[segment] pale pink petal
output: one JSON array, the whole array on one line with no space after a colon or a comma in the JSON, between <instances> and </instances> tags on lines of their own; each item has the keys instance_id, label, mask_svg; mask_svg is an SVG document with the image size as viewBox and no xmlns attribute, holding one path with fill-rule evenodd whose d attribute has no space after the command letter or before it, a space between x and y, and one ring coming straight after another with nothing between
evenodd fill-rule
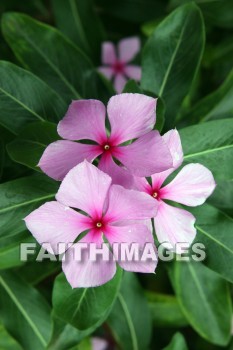
<instances>
[{"instance_id":1,"label":"pale pink petal","mask_svg":"<svg viewBox=\"0 0 233 350\"><path fill-rule=\"evenodd\" d=\"M104 339L96 337L92 337L91 340L92 346L92 350L107 350L108 348L108 342Z\"/></svg>"},{"instance_id":2,"label":"pale pink petal","mask_svg":"<svg viewBox=\"0 0 233 350\"><path fill-rule=\"evenodd\" d=\"M156 267L157 263L157 257L156 250L152 233L146 225L138 224L139 225L121 226L111 226L106 234L106 236L113 249L113 253L118 263L123 269L128 271L148 273L153 273ZM138 250L138 258L136 253L132 259L124 259L124 255L121 255L124 243L128 247L129 251L132 249ZM154 259L146 259L141 260L144 249L146 244L149 244L154 251ZM113 244L118 242L118 246ZM121 248L119 245L121 243Z\"/></svg>"},{"instance_id":3,"label":"pale pink petal","mask_svg":"<svg viewBox=\"0 0 233 350\"><path fill-rule=\"evenodd\" d=\"M132 60L140 50L140 41L138 37L133 37L129 38L126 38L121 40L118 44L118 52L120 61L124 62L128 62Z\"/></svg>"},{"instance_id":4,"label":"pale pink petal","mask_svg":"<svg viewBox=\"0 0 233 350\"><path fill-rule=\"evenodd\" d=\"M127 81L123 74L118 74L115 76L114 83L114 87L117 93L120 94L122 92Z\"/></svg>"},{"instance_id":5,"label":"pale pink petal","mask_svg":"<svg viewBox=\"0 0 233 350\"><path fill-rule=\"evenodd\" d=\"M111 126L111 137L117 140L118 144L122 143L129 140L136 138L143 135L152 130L155 123L156 118L155 111L157 99L140 94L127 93L123 93L112 97L109 102L107 108L108 115Z\"/></svg>"},{"instance_id":6,"label":"pale pink petal","mask_svg":"<svg viewBox=\"0 0 233 350\"><path fill-rule=\"evenodd\" d=\"M163 171L169 169L172 165L172 160L171 155L168 148L166 144L160 135L158 131L152 131L144 135L131 144L126 146L119 147L116 155L117 159L121 161L123 165L125 165L130 172L136 176L142 177L146 176L150 176L155 173Z\"/></svg>"},{"instance_id":7,"label":"pale pink petal","mask_svg":"<svg viewBox=\"0 0 233 350\"><path fill-rule=\"evenodd\" d=\"M45 243L49 243L52 249L48 248L47 250L51 253L58 254L64 253L64 252L68 247L60 245L59 247L58 243L65 243L66 245L73 242L77 237L80 233L90 228L92 224L89 218L85 216L80 214L74 210L59 203L55 201L51 201L53 202L48 202L32 212L24 219L27 227L32 234L35 238L40 244Z\"/></svg>"},{"instance_id":8,"label":"pale pink petal","mask_svg":"<svg viewBox=\"0 0 233 350\"><path fill-rule=\"evenodd\" d=\"M152 218L156 216L158 203L152 197L145 193L133 190L126 189L121 186L117 185L112 185L109 192L109 204L107 212L105 216L107 221L108 220L111 222L116 222L124 220L143 220Z\"/></svg>"},{"instance_id":9,"label":"pale pink petal","mask_svg":"<svg viewBox=\"0 0 233 350\"><path fill-rule=\"evenodd\" d=\"M169 131L162 136L168 147L171 153L173 160L173 166L175 169L179 167L182 164L183 160L183 153L181 141L180 136L177 130L175 129Z\"/></svg>"},{"instance_id":10,"label":"pale pink petal","mask_svg":"<svg viewBox=\"0 0 233 350\"><path fill-rule=\"evenodd\" d=\"M183 152L180 137L178 131L175 129L169 131L162 136L163 140L165 141L171 153L171 154L173 161L173 167L170 169L160 173L154 174L151 176L152 180L152 186L155 190L160 188L167 177L177 168L182 164L183 160Z\"/></svg>"},{"instance_id":11,"label":"pale pink petal","mask_svg":"<svg viewBox=\"0 0 233 350\"><path fill-rule=\"evenodd\" d=\"M128 170L127 170L121 166L117 165L114 161L110 153L104 153L101 157L100 161L98 165L98 168L109 175L112 179L112 184L117 184L122 186L125 188L130 189L135 188L134 185L134 177L130 174Z\"/></svg>"},{"instance_id":12,"label":"pale pink petal","mask_svg":"<svg viewBox=\"0 0 233 350\"><path fill-rule=\"evenodd\" d=\"M131 188L136 189L142 192L145 192L151 195L152 191L152 187L151 186L145 177L139 177L135 176L134 178L134 182L133 185L135 185Z\"/></svg>"},{"instance_id":13,"label":"pale pink petal","mask_svg":"<svg viewBox=\"0 0 233 350\"><path fill-rule=\"evenodd\" d=\"M72 207L80 209L87 213L94 218L94 217L101 218L104 205L109 188L111 184L111 178L96 167L88 162L84 161L75 167L67 174L60 187L56 196L56 199L63 204Z\"/></svg>"},{"instance_id":14,"label":"pale pink petal","mask_svg":"<svg viewBox=\"0 0 233 350\"><path fill-rule=\"evenodd\" d=\"M196 234L196 230L194 226L195 218L192 214L185 210L171 206L162 201L159 201L159 207L157 215L154 220L156 234L158 239L160 243L164 242L168 242L172 244L175 251L175 245L178 243L187 243L191 244L194 239ZM176 250L179 251L179 249Z\"/></svg>"},{"instance_id":15,"label":"pale pink petal","mask_svg":"<svg viewBox=\"0 0 233 350\"><path fill-rule=\"evenodd\" d=\"M62 180L65 176L72 168L86 159L91 162L98 156L103 152L100 147L96 145L81 144L76 142L63 140L59 140L50 144L45 150L40 160L38 165L42 171L52 178L56 180Z\"/></svg>"},{"instance_id":16,"label":"pale pink petal","mask_svg":"<svg viewBox=\"0 0 233 350\"><path fill-rule=\"evenodd\" d=\"M124 70L125 73L128 77L137 81L140 81L141 79L141 68L140 66L132 65L127 65Z\"/></svg>"},{"instance_id":17,"label":"pale pink petal","mask_svg":"<svg viewBox=\"0 0 233 350\"><path fill-rule=\"evenodd\" d=\"M102 63L105 64L110 64L110 65L115 63L117 59L116 53L115 46L112 42L104 42L102 45Z\"/></svg>"},{"instance_id":18,"label":"pale pink petal","mask_svg":"<svg viewBox=\"0 0 233 350\"><path fill-rule=\"evenodd\" d=\"M110 260L106 261L99 255L97 261L92 261L90 258L90 249L81 248L81 261L78 261L77 256L80 249L80 243L95 243L97 248L101 248L103 241L102 235L98 231L92 230L78 242L71 247L65 254L65 261L62 262L62 269L65 274L68 281L73 288L84 288L95 287L103 284L107 282L113 278L116 272L116 264L113 260L112 254L109 250L109 259ZM77 255L75 260L75 250Z\"/></svg>"},{"instance_id":19,"label":"pale pink petal","mask_svg":"<svg viewBox=\"0 0 233 350\"><path fill-rule=\"evenodd\" d=\"M72 140L82 140L86 139L95 141L99 143L106 139L105 119L106 111L104 104L101 101L89 99L91 100L82 100L74 101L71 103L65 116L58 124L58 132L61 137L65 139Z\"/></svg>"},{"instance_id":20,"label":"pale pink petal","mask_svg":"<svg viewBox=\"0 0 233 350\"><path fill-rule=\"evenodd\" d=\"M113 78L114 70L110 67L100 67L99 66L98 71L101 73L109 80L111 80L112 76Z\"/></svg>"},{"instance_id":21,"label":"pale pink petal","mask_svg":"<svg viewBox=\"0 0 233 350\"><path fill-rule=\"evenodd\" d=\"M188 164L182 169L174 179L174 180L160 190L160 197L166 199L172 200L185 205L192 206L197 206L203 204L207 198L211 195L214 190L216 186L212 173L207 168L200 164Z\"/></svg>"}]
</instances>

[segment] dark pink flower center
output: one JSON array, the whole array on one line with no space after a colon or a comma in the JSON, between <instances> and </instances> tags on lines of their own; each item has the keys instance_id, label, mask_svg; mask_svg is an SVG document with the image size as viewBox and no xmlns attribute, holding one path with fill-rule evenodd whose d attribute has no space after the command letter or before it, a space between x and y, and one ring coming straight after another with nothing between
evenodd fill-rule
<instances>
[{"instance_id":1,"label":"dark pink flower center","mask_svg":"<svg viewBox=\"0 0 233 350\"><path fill-rule=\"evenodd\" d=\"M124 74L125 65L126 64L120 61L116 61L112 66L112 68L115 74Z\"/></svg>"},{"instance_id":2,"label":"dark pink flower center","mask_svg":"<svg viewBox=\"0 0 233 350\"><path fill-rule=\"evenodd\" d=\"M159 200L160 200L160 189L155 189L151 188L150 194L154 199Z\"/></svg>"}]
</instances>

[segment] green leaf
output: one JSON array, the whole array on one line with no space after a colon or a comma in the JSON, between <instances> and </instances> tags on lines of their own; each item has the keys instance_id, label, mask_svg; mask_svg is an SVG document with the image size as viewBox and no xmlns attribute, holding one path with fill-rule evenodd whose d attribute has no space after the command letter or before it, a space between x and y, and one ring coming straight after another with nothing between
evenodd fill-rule
<instances>
[{"instance_id":1,"label":"green leaf","mask_svg":"<svg viewBox=\"0 0 233 350\"><path fill-rule=\"evenodd\" d=\"M193 80L199 67L203 52L205 38L204 31L204 26L201 12L195 4L191 3L183 6L179 8L172 13L160 23L146 44L143 52L142 67L142 89L150 91L163 98L166 105L166 127L175 125L175 117L183 100L187 94L191 86Z\"/></svg>"},{"instance_id":2,"label":"green leaf","mask_svg":"<svg viewBox=\"0 0 233 350\"><path fill-rule=\"evenodd\" d=\"M163 0L130 0L95 0L98 7L99 11L109 17L109 15L123 20L129 22L133 22L140 23L151 20L164 14L166 9L166 2ZM127 22L128 26L129 28L129 24Z\"/></svg>"},{"instance_id":3,"label":"green leaf","mask_svg":"<svg viewBox=\"0 0 233 350\"><path fill-rule=\"evenodd\" d=\"M185 339L181 333L177 332L172 338L172 339L168 346L167 346L162 350L188 350L188 348Z\"/></svg>"},{"instance_id":4,"label":"green leaf","mask_svg":"<svg viewBox=\"0 0 233 350\"><path fill-rule=\"evenodd\" d=\"M147 299L150 310L155 327L179 327L186 326L188 323L186 319L181 310L177 300L175 296L170 295L160 294L148 291L146 294Z\"/></svg>"},{"instance_id":5,"label":"green leaf","mask_svg":"<svg viewBox=\"0 0 233 350\"><path fill-rule=\"evenodd\" d=\"M21 346L14 340L6 330L2 324L0 324L0 349L3 350L22 350Z\"/></svg>"},{"instance_id":6,"label":"green leaf","mask_svg":"<svg viewBox=\"0 0 233 350\"><path fill-rule=\"evenodd\" d=\"M215 91L198 102L191 110L189 114L185 117L190 119L194 122L200 121L205 122L210 120L228 118L233 118L233 108L232 104L233 96L233 69L227 78L221 86Z\"/></svg>"},{"instance_id":7,"label":"green leaf","mask_svg":"<svg viewBox=\"0 0 233 350\"><path fill-rule=\"evenodd\" d=\"M56 23L59 29L68 37L82 49L82 50L96 61L99 62L101 55L101 43L105 37L102 25L99 18L95 12L93 2L92 0L53 0L52 2Z\"/></svg>"},{"instance_id":8,"label":"green leaf","mask_svg":"<svg viewBox=\"0 0 233 350\"><path fill-rule=\"evenodd\" d=\"M19 342L25 350L44 350L51 336L52 326L50 314L50 309L47 303L39 293L37 290L23 282L17 275L10 272L0 272L0 303L1 315L6 328Z\"/></svg>"},{"instance_id":9,"label":"green leaf","mask_svg":"<svg viewBox=\"0 0 233 350\"><path fill-rule=\"evenodd\" d=\"M54 318L54 324L53 335L49 344L48 349L51 350L66 350L80 343L83 339L89 335L94 331L96 327L95 326L86 330L82 331L81 331L74 327L70 325L55 317Z\"/></svg>"},{"instance_id":10,"label":"green leaf","mask_svg":"<svg viewBox=\"0 0 233 350\"><path fill-rule=\"evenodd\" d=\"M10 181L0 185L0 239L8 237L13 240L16 235L25 231L26 227L23 218L36 208L45 202L53 199L58 189L58 184L54 181L43 175L36 176L31 176L22 178L12 181Z\"/></svg>"},{"instance_id":11,"label":"green leaf","mask_svg":"<svg viewBox=\"0 0 233 350\"><path fill-rule=\"evenodd\" d=\"M57 133L57 128L56 124L51 123L47 122L37 122L29 125L24 128L20 133L16 139L7 145L7 150L12 160L19 163L27 166L37 171L40 171L40 169L37 165L46 147L51 143L60 139Z\"/></svg>"},{"instance_id":12,"label":"green leaf","mask_svg":"<svg viewBox=\"0 0 233 350\"><path fill-rule=\"evenodd\" d=\"M233 283L233 273L232 269L233 263L233 243L231 235L233 228L233 219L228 216L219 210L207 204L203 206L195 208L193 208L190 210L194 215L197 219L196 224L197 231L198 233L196 237L195 242L200 242L204 244L206 253L206 258L204 262L208 267L217 272L224 278Z\"/></svg>"},{"instance_id":13,"label":"green leaf","mask_svg":"<svg viewBox=\"0 0 233 350\"><path fill-rule=\"evenodd\" d=\"M223 212L229 216L233 218L233 181L221 181L219 182L218 182L214 192L208 200L209 203Z\"/></svg>"},{"instance_id":14,"label":"green leaf","mask_svg":"<svg viewBox=\"0 0 233 350\"><path fill-rule=\"evenodd\" d=\"M53 302L55 315L61 319L72 325L80 330L85 330L95 325L97 326L106 319L112 307L117 295L121 281L121 276L122 272L119 268L117 272L111 281L101 286L93 288L78 288L72 289L62 272L56 279L53 291Z\"/></svg>"},{"instance_id":15,"label":"green leaf","mask_svg":"<svg viewBox=\"0 0 233 350\"><path fill-rule=\"evenodd\" d=\"M192 126L179 130L184 152L184 163L200 163L204 165L212 171L215 178L215 180L229 180L233 179L233 169L232 165L233 149L233 119L225 119L224 120L212 121L210 122Z\"/></svg>"},{"instance_id":16,"label":"green leaf","mask_svg":"<svg viewBox=\"0 0 233 350\"><path fill-rule=\"evenodd\" d=\"M141 89L136 81L132 79L131 79L127 81L123 90L123 93L141 93L141 94L143 93L142 89Z\"/></svg>"},{"instance_id":17,"label":"green leaf","mask_svg":"<svg viewBox=\"0 0 233 350\"><path fill-rule=\"evenodd\" d=\"M67 38L60 32L52 27L37 21L25 15L17 13L4 13L2 20L2 28L4 36L16 56L23 65L45 81L55 90L69 103L74 99L79 99L81 95L84 98L97 98L106 94L110 93L104 82L95 71L94 67L88 57Z\"/></svg>"},{"instance_id":18,"label":"green leaf","mask_svg":"<svg viewBox=\"0 0 233 350\"><path fill-rule=\"evenodd\" d=\"M233 26L233 5L232 1L226 0L195 0L196 4L200 7L207 23L212 25L215 26L226 28L232 28ZM185 3L191 2L194 0L172 0L170 6L171 7L178 6Z\"/></svg>"},{"instance_id":19,"label":"green leaf","mask_svg":"<svg viewBox=\"0 0 233 350\"><path fill-rule=\"evenodd\" d=\"M66 106L63 100L48 86L46 84L31 73L9 62L0 61L0 101L1 107L0 120L0 124L16 134L28 123L31 122L49 120L57 122L62 118L66 110Z\"/></svg>"},{"instance_id":20,"label":"green leaf","mask_svg":"<svg viewBox=\"0 0 233 350\"><path fill-rule=\"evenodd\" d=\"M214 272L199 262L190 261L181 262L175 261L173 273L170 273L174 289L182 310L191 326L205 339L214 344L223 346L227 344L230 340L232 312L230 293L227 283Z\"/></svg>"},{"instance_id":21,"label":"green leaf","mask_svg":"<svg viewBox=\"0 0 233 350\"><path fill-rule=\"evenodd\" d=\"M121 349L132 350L143 350L148 348L150 341L152 329L152 321L149 309L142 289L135 274L126 272L124 276L119 294L107 322L111 329L114 337Z\"/></svg>"}]
</instances>

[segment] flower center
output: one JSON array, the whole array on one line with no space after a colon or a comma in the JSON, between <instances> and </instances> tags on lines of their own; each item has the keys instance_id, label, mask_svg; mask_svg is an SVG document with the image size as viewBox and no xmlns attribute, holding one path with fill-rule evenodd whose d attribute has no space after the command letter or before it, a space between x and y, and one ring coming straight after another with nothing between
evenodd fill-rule
<instances>
[{"instance_id":1,"label":"flower center","mask_svg":"<svg viewBox=\"0 0 233 350\"><path fill-rule=\"evenodd\" d=\"M104 144L104 150L107 151L110 149L110 145L106 144L105 146Z\"/></svg>"},{"instance_id":2,"label":"flower center","mask_svg":"<svg viewBox=\"0 0 233 350\"><path fill-rule=\"evenodd\" d=\"M97 228L101 228L102 227L102 223L101 222L97 222L96 225Z\"/></svg>"},{"instance_id":3,"label":"flower center","mask_svg":"<svg viewBox=\"0 0 233 350\"><path fill-rule=\"evenodd\" d=\"M158 197L158 193L157 192L153 192L152 195L153 198L157 198Z\"/></svg>"},{"instance_id":4,"label":"flower center","mask_svg":"<svg viewBox=\"0 0 233 350\"><path fill-rule=\"evenodd\" d=\"M112 66L113 70L114 70L115 74L120 74L124 73L124 69L125 65L124 63L120 61L116 61Z\"/></svg>"}]
</instances>

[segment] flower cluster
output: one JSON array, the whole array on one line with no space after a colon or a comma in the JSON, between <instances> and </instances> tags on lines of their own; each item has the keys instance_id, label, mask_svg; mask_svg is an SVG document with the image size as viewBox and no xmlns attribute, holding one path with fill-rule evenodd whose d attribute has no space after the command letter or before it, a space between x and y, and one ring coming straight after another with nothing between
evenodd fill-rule
<instances>
[{"instance_id":1,"label":"flower cluster","mask_svg":"<svg viewBox=\"0 0 233 350\"><path fill-rule=\"evenodd\" d=\"M85 287L101 285L111 279L116 271L116 263L128 271L148 273L154 272L157 263L157 259L122 261L113 249L114 243L125 243L129 246L136 242L142 248L149 242L155 249L151 219L153 219L158 242L168 242L174 245L179 242L192 243L196 233L194 216L185 210L165 202L169 200L188 206L196 206L202 204L215 188L215 182L210 170L199 164L185 165L170 183L164 185L165 180L183 163L183 152L178 130L172 130L161 136L158 131L153 130L156 122L156 99L140 94L121 94L111 97L107 107L107 119L105 107L99 100L81 100L72 102L65 116L58 125L58 133L63 139L50 144L43 153L39 165L46 174L55 179L62 181L55 201L46 203L34 211L25 218L26 225L40 244L48 241L52 246L50 254L66 254L67 258L62 263L63 271L72 287ZM99 249L108 240L111 258L106 261L102 258L92 262L87 251L80 262L73 258L80 243L95 243ZM71 245L67 248L61 248L60 241Z\"/></svg>"}]
</instances>

